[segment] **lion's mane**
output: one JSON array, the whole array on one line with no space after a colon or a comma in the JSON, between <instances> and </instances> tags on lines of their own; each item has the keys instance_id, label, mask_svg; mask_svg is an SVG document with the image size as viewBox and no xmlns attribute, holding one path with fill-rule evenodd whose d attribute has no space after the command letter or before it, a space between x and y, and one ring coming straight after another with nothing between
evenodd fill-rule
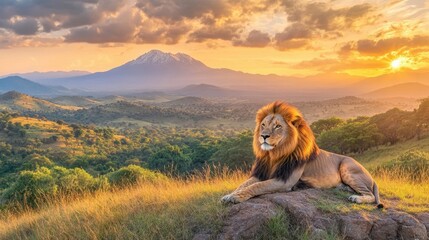
<instances>
[{"instance_id":1,"label":"lion's mane","mask_svg":"<svg viewBox=\"0 0 429 240\"><path fill-rule=\"evenodd\" d=\"M286 181L293 172L293 171L307 162L315 158L319 153L319 149L315 141L315 138L313 133L298 109L283 102L277 101L259 109L256 115L256 125L253 140L253 150L256 157L256 160L252 168L252 176L256 177L261 180L265 180L273 178L278 178ZM260 125L263 119L270 114L278 114L282 116L288 126L287 138L281 144L270 151L264 151L262 150L258 139L260 135Z\"/></svg>"}]
</instances>

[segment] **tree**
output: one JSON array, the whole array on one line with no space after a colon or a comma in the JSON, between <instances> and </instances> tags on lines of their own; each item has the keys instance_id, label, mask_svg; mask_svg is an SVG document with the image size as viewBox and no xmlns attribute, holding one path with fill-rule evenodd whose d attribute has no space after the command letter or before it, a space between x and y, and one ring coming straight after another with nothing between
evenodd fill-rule
<instances>
[{"instance_id":1,"label":"tree","mask_svg":"<svg viewBox=\"0 0 429 240\"><path fill-rule=\"evenodd\" d=\"M340 125L345 123L345 121L339 118L335 117L333 117L326 119L322 119L312 123L311 126L310 126L313 132L316 137L320 135L320 134L324 132L332 129L339 126Z\"/></svg>"},{"instance_id":2,"label":"tree","mask_svg":"<svg viewBox=\"0 0 429 240\"><path fill-rule=\"evenodd\" d=\"M148 164L149 168L154 169L162 170L164 171L175 170L179 173L184 173L189 172L192 161L190 157L184 154L180 147L176 145L164 144L153 153L148 159Z\"/></svg>"}]
</instances>

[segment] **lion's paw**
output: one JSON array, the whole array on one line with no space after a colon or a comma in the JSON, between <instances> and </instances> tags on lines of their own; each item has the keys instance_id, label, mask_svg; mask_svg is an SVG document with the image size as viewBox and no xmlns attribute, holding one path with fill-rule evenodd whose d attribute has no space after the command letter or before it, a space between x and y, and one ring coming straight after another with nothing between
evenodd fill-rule
<instances>
[{"instance_id":1,"label":"lion's paw","mask_svg":"<svg viewBox=\"0 0 429 240\"><path fill-rule=\"evenodd\" d=\"M362 203L361 196L357 195L352 195L348 197L348 200L355 203Z\"/></svg>"},{"instance_id":2,"label":"lion's paw","mask_svg":"<svg viewBox=\"0 0 429 240\"><path fill-rule=\"evenodd\" d=\"M230 193L232 194L225 195L225 196L221 198L221 203L227 204L228 203L234 203L232 204L240 203L246 200L247 199L245 199L234 193Z\"/></svg>"}]
</instances>

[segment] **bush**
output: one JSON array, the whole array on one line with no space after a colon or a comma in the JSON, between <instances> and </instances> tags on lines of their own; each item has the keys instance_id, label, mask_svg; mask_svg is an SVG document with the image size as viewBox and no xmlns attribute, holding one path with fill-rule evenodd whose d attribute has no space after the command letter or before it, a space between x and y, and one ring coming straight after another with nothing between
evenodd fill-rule
<instances>
[{"instance_id":1,"label":"bush","mask_svg":"<svg viewBox=\"0 0 429 240\"><path fill-rule=\"evenodd\" d=\"M82 169L68 169L61 167L55 167L51 169L43 167L33 171L21 171L17 180L17 181L2 194L2 202L14 205L28 206L34 208L54 197L65 196L76 193L80 194L84 192L91 192L100 189L105 189L109 186L107 179L103 177L95 178Z\"/></svg>"},{"instance_id":2,"label":"bush","mask_svg":"<svg viewBox=\"0 0 429 240\"><path fill-rule=\"evenodd\" d=\"M403 153L395 159L382 165L376 169L376 172L381 172L393 177L402 177L414 182L420 182L429 180L429 153L423 151L415 150L410 150Z\"/></svg>"},{"instance_id":3,"label":"bush","mask_svg":"<svg viewBox=\"0 0 429 240\"><path fill-rule=\"evenodd\" d=\"M162 182L168 179L166 176L160 173L154 172L135 165L128 165L130 166L123 167L118 170L111 173L108 176L110 183L115 186L121 186L119 187L127 186L144 182L149 182L153 183Z\"/></svg>"},{"instance_id":4,"label":"bush","mask_svg":"<svg viewBox=\"0 0 429 240\"><path fill-rule=\"evenodd\" d=\"M46 168L42 167L36 171L24 171L20 172L19 176L16 182L2 194L2 201L10 203L16 203L21 204L24 206L35 207L49 198L53 197L57 192L58 188L52 175L50 170Z\"/></svg>"}]
</instances>

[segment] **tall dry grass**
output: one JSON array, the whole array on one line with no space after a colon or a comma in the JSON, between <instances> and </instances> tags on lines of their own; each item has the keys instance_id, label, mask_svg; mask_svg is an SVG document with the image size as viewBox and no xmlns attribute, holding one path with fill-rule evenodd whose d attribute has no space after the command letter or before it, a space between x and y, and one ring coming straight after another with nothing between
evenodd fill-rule
<instances>
[{"instance_id":1,"label":"tall dry grass","mask_svg":"<svg viewBox=\"0 0 429 240\"><path fill-rule=\"evenodd\" d=\"M147 183L124 189L118 189L110 191L102 191L81 198L74 196L67 198L58 199L37 210L26 209L19 212L3 212L0 217L0 239L7 239L189 239L197 232L215 232L219 230L222 223L225 208L219 202L219 198L224 194L234 189L246 176L240 172L231 173L225 170L220 170L216 173L206 169L206 172L183 180L169 180L161 184Z\"/></svg>"}]
</instances>

